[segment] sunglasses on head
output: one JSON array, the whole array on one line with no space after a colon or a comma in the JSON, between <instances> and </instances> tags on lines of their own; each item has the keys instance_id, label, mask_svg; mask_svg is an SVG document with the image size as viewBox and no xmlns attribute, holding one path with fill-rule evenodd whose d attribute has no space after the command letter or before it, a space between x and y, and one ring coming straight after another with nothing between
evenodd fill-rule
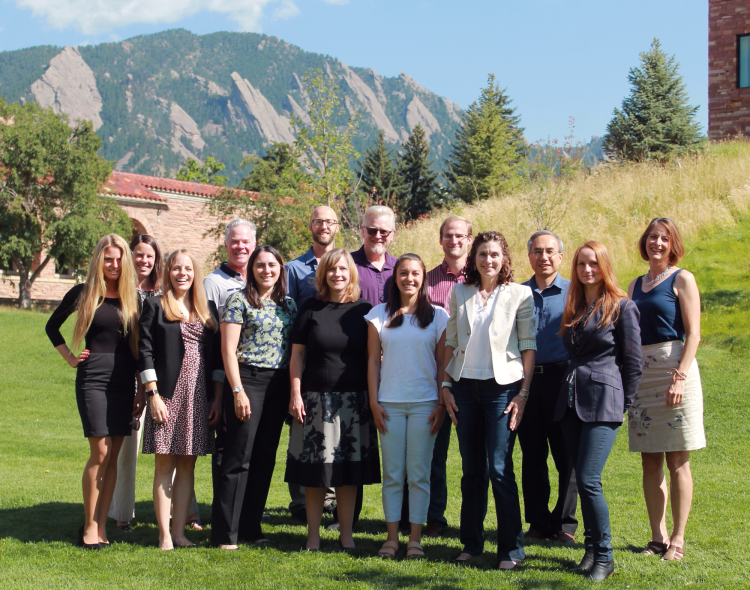
<instances>
[{"instance_id":1,"label":"sunglasses on head","mask_svg":"<svg viewBox=\"0 0 750 590\"><path fill-rule=\"evenodd\" d=\"M385 237L389 236L394 230L388 230L380 229L372 227L365 227L364 229L367 231L368 235L373 236L373 237L379 234Z\"/></svg>"}]
</instances>

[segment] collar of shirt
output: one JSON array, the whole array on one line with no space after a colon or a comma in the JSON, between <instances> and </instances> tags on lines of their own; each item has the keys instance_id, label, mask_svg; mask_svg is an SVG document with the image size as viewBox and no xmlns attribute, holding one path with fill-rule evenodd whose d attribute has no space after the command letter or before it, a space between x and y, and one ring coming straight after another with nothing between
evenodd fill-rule
<instances>
[{"instance_id":1,"label":"collar of shirt","mask_svg":"<svg viewBox=\"0 0 750 590\"><path fill-rule=\"evenodd\" d=\"M442 263L438 266L443 274L453 276L457 278L457 279L461 277L465 277L465 267L461 269L458 275L454 274L450 269L448 265L446 260L444 259Z\"/></svg>"},{"instance_id":2,"label":"collar of shirt","mask_svg":"<svg viewBox=\"0 0 750 590\"><path fill-rule=\"evenodd\" d=\"M230 277L233 278L237 277L241 277L241 273L235 271L229 267L228 262L224 261L220 266L220 270Z\"/></svg>"},{"instance_id":3,"label":"collar of shirt","mask_svg":"<svg viewBox=\"0 0 750 590\"><path fill-rule=\"evenodd\" d=\"M377 272L381 272L387 270L393 270L398 259L387 252L385 254L385 260L382 269L379 269L369 262L364 251L364 245L358 250L350 254L357 265L369 268Z\"/></svg>"},{"instance_id":4,"label":"collar of shirt","mask_svg":"<svg viewBox=\"0 0 750 590\"><path fill-rule=\"evenodd\" d=\"M564 289L567 280L562 277L558 271L551 285L544 290L548 289L552 287L556 287L560 292ZM533 275L524 285L529 286L532 290L534 292L541 294L543 290L540 290L536 283L535 276Z\"/></svg>"},{"instance_id":5,"label":"collar of shirt","mask_svg":"<svg viewBox=\"0 0 750 590\"><path fill-rule=\"evenodd\" d=\"M310 247L308 251L300 258L303 263L308 266L312 266L317 267L317 261L312 247Z\"/></svg>"}]
</instances>

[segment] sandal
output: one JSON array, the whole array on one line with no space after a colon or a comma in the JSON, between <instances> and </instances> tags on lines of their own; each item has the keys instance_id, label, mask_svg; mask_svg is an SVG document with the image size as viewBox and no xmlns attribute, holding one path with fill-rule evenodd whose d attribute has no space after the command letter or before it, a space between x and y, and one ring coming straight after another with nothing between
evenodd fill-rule
<instances>
[{"instance_id":1,"label":"sandal","mask_svg":"<svg viewBox=\"0 0 750 590\"><path fill-rule=\"evenodd\" d=\"M199 520L201 519L195 519L185 524L187 529L196 531L200 531L204 530L204 526L206 526Z\"/></svg>"},{"instance_id":2,"label":"sandal","mask_svg":"<svg viewBox=\"0 0 750 590\"><path fill-rule=\"evenodd\" d=\"M663 561L682 561L684 554L684 547L679 547L675 545L671 545L668 549L665 554L662 558Z\"/></svg>"},{"instance_id":3,"label":"sandal","mask_svg":"<svg viewBox=\"0 0 750 590\"><path fill-rule=\"evenodd\" d=\"M129 522L124 525L116 525L116 528L125 533L132 533L133 529L130 523Z\"/></svg>"},{"instance_id":4,"label":"sandal","mask_svg":"<svg viewBox=\"0 0 750 590\"><path fill-rule=\"evenodd\" d=\"M398 541L386 541L378 551L378 556L385 559L391 559L395 558L397 552L399 547Z\"/></svg>"},{"instance_id":5,"label":"sandal","mask_svg":"<svg viewBox=\"0 0 750 590\"><path fill-rule=\"evenodd\" d=\"M424 551L421 545L418 541L411 541L407 543L407 548L406 559L421 559L425 557Z\"/></svg>"},{"instance_id":6,"label":"sandal","mask_svg":"<svg viewBox=\"0 0 750 590\"><path fill-rule=\"evenodd\" d=\"M652 555L664 555L668 549L668 545L665 543L653 541L650 541L646 546L639 554L648 556Z\"/></svg>"}]
</instances>

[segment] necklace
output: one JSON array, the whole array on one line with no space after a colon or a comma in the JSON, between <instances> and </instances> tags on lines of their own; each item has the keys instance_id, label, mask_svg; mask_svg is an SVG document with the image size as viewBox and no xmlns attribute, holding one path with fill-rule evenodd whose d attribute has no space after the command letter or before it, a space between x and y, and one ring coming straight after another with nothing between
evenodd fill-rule
<instances>
[{"instance_id":1,"label":"necklace","mask_svg":"<svg viewBox=\"0 0 750 590\"><path fill-rule=\"evenodd\" d=\"M478 292L483 303L486 304L491 296L494 292L497 287L495 287L489 293L485 294L483 293L481 289Z\"/></svg>"},{"instance_id":2,"label":"necklace","mask_svg":"<svg viewBox=\"0 0 750 590\"><path fill-rule=\"evenodd\" d=\"M670 263L665 270L652 280L645 280L645 285L649 286L653 285L658 282L665 277L672 267ZM643 276L647 279L650 272Z\"/></svg>"}]
</instances>

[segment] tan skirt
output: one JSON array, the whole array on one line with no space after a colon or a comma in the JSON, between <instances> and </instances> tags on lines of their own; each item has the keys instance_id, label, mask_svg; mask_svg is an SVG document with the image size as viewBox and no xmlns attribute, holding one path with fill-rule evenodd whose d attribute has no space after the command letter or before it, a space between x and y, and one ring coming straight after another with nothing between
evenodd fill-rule
<instances>
[{"instance_id":1,"label":"tan skirt","mask_svg":"<svg viewBox=\"0 0 750 590\"><path fill-rule=\"evenodd\" d=\"M667 407L667 394L672 381L670 370L678 367L683 352L683 343L679 341L672 341L642 347L643 359L643 372L639 388L628 414L629 450L633 452L660 452L691 451L706 447L706 441L703 423L703 397L698 362L694 359L687 374L682 403L674 407Z\"/></svg>"}]
</instances>

